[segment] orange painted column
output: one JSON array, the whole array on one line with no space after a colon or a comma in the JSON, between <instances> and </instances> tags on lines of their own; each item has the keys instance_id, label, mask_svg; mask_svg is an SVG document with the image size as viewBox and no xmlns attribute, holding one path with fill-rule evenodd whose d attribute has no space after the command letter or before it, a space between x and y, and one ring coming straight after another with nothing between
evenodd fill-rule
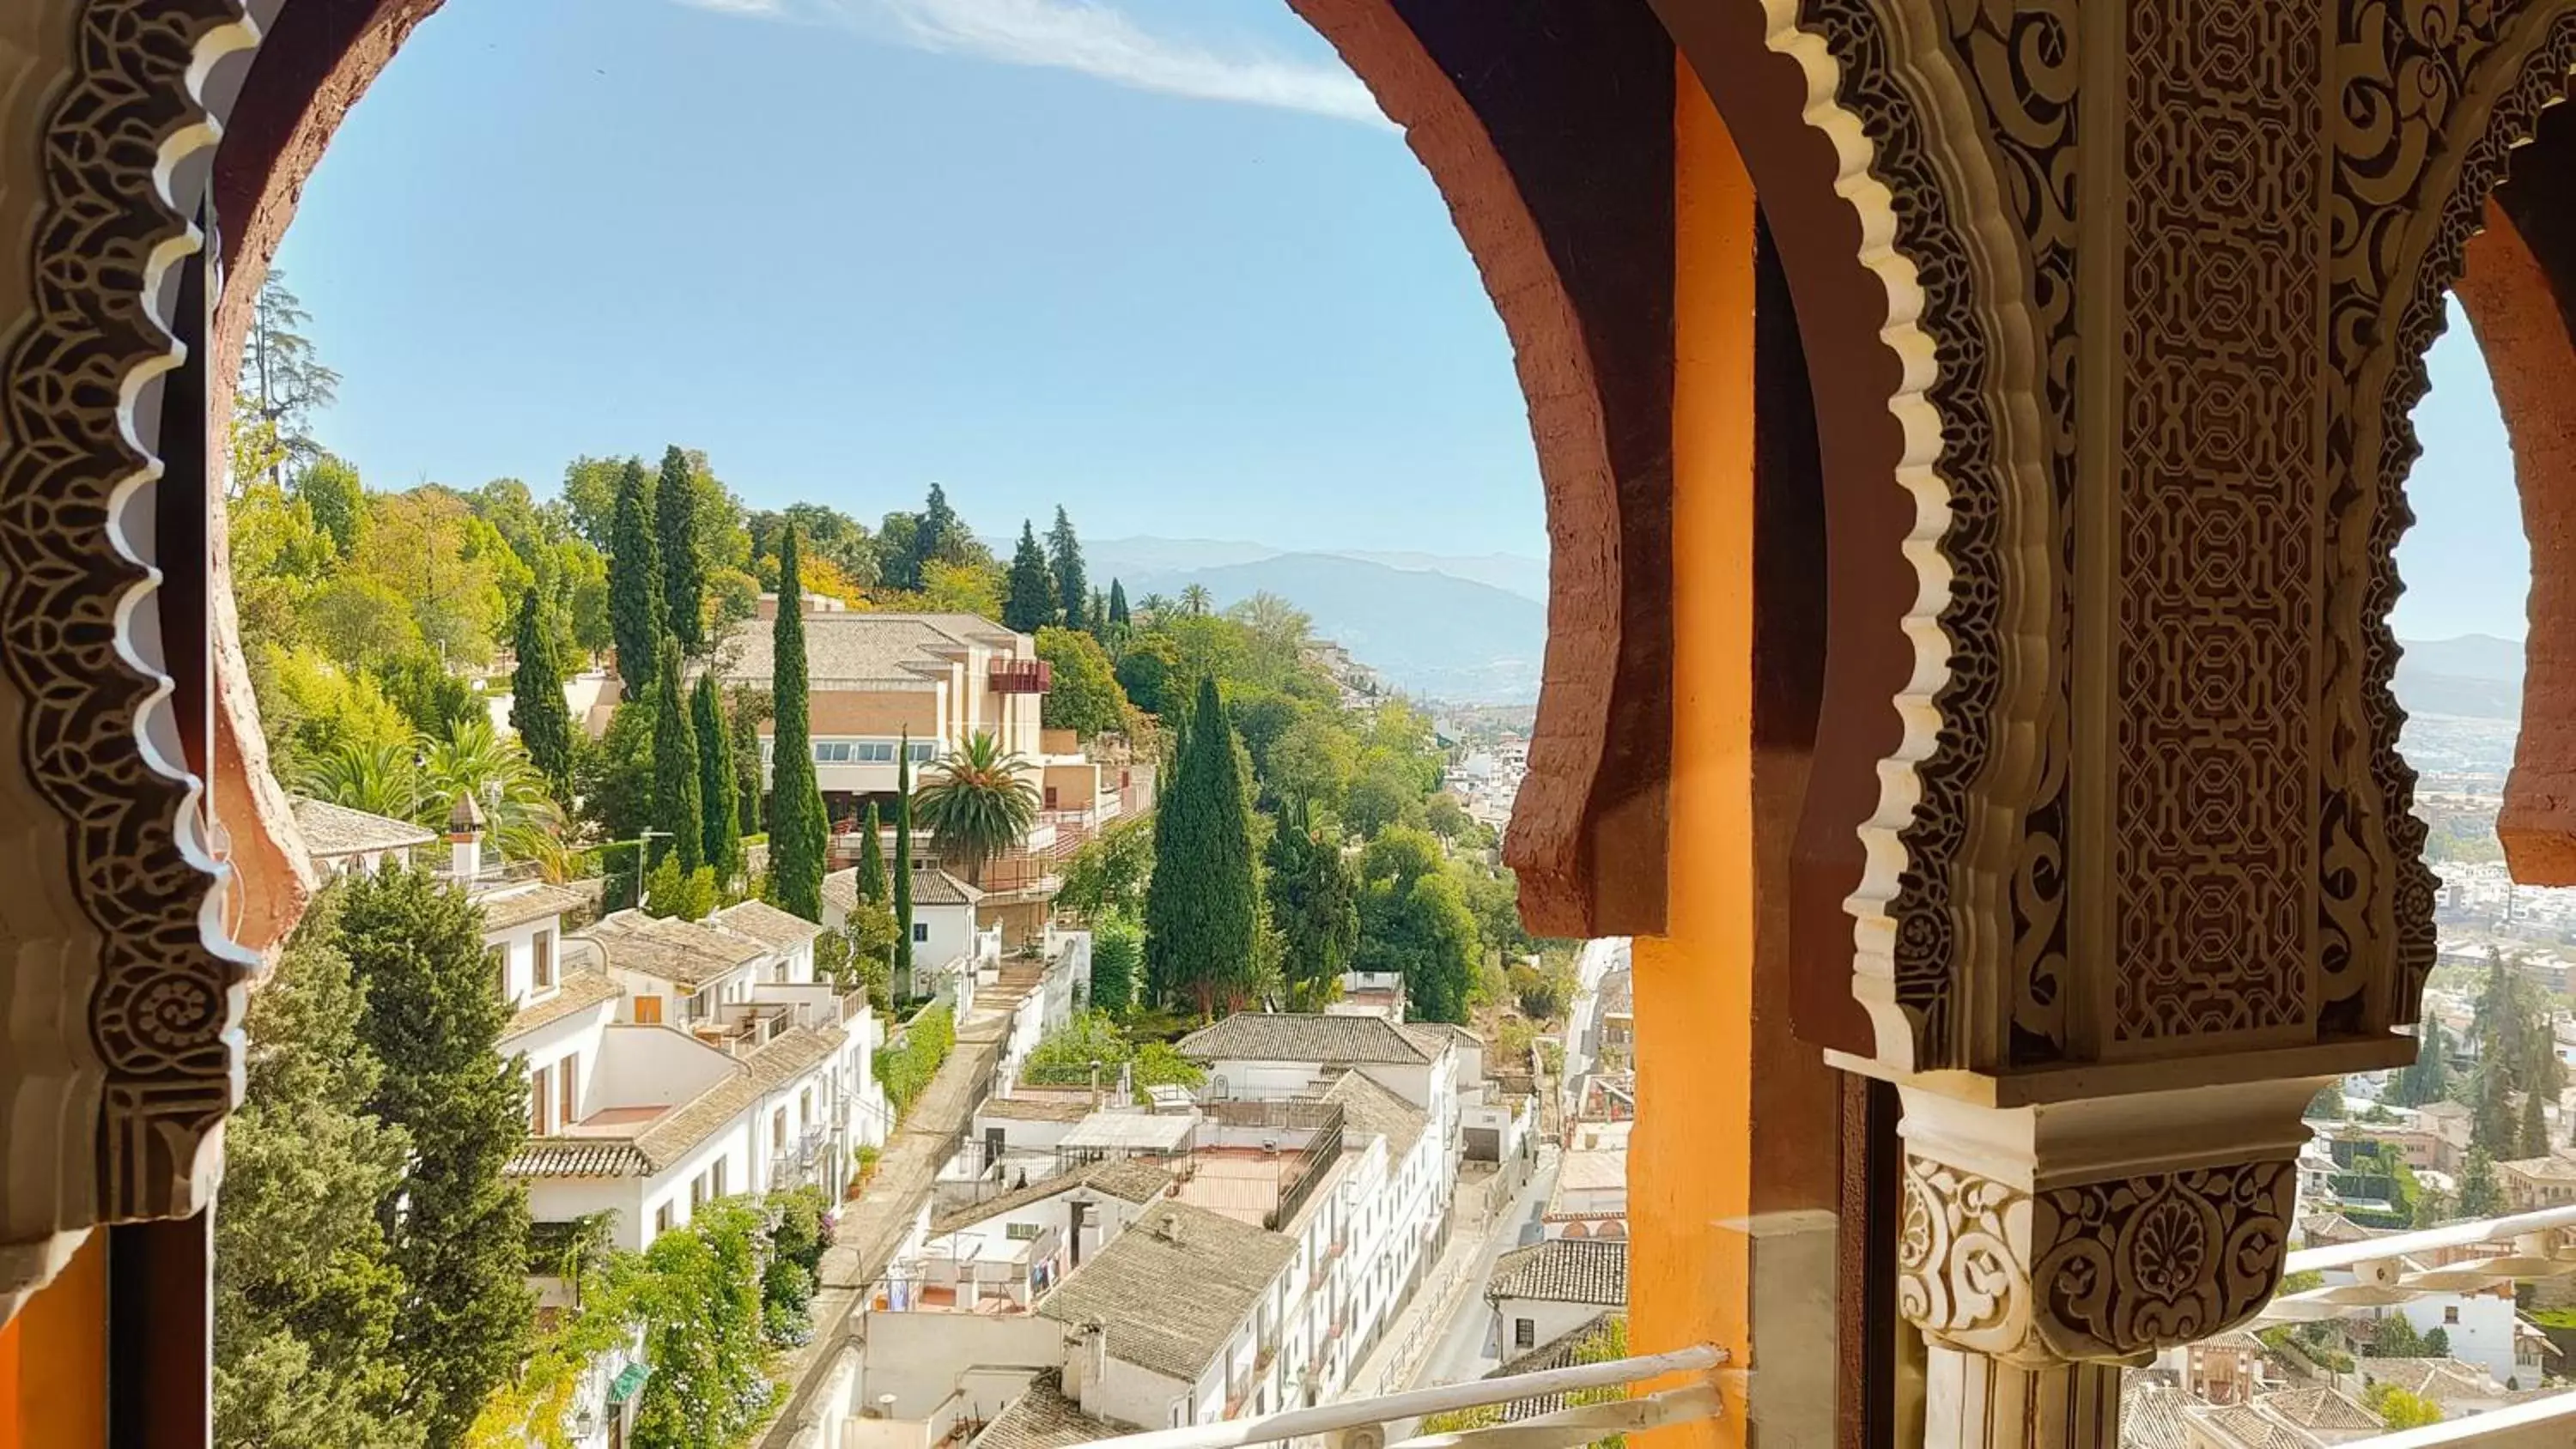
<instances>
[{"instance_id":1,"label":"orange painted column","mask_svg":"<svg viewBox=\"0 0 2576 1449\"><path fill-rule=\"evenodd\" d=\"M0 1449L104 1449L107 1439L107 1233L95 1231L51 1283L30 1297L10 1324L0 1330Z\"/></svg>"},{"instance_id":2,"label":"orange painted column","mask_svg":"<svg viewBox=\"0 0 2576 1449\"><path fill-rule=\"evenodd\" d=\"M1646 1435L1654 1449L1746 1444L1747 1407L1742 1369L1751 1362L1752 1086L1755 930L1752 730L1753 680L1755 211L1753 189L1720 119L1685 62L1676 86L1676 254L1673 475L1673 748L1670 778L1667 935L1635 941L1634 968L1639 1114L1630 1145L1632 1351L1646 1353L1711 1341L1729 1353L1721 1419Z\"/></svg>"}]
</instances>

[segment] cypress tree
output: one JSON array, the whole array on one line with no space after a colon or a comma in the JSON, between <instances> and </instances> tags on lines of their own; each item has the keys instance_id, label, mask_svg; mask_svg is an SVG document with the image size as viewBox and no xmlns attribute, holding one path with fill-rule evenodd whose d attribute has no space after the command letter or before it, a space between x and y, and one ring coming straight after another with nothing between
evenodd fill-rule
<instances>
[{"instance_id":1,"label":"cypress tree","mask_svg":"<svg viewBox=\"0 0 2576 1449\"><path fill-rule=\"evenodd\" d=\"M1127 626L1130 622L1129 605L1120 580L1113 578L1110 588L1107 607L1107 623L1114 627Z\"/></svg>"},{"instance_id":2,"label":"cypress tree","mask_svg":"<svg viewBox=\"0 0 2576 1449\"><path fill-rule=\"evenodd\" d=\"M521 599L514 638L517 656L509 721L519 735L530 761L545 775L558 800L569 801L572 796L572 729L553 643L546 628L539 590L532 587Z\"/></svg>"},{"instance_id":3,"label":"cypress tree","mask_svg":"<svg viewBox=\"0 0 2576 1449\"><path fill-rule=\"evenodd\" d=\"M1047 559L1056 590L1061 625L1069 629L1088 629L1093 627L1092 596L1078 539L1065 509L1059 504L1047 543Z\"/></svg>"},{"instance_id":4,"label":"cypress tree","mask_svg":"<svg viewBox=\"0 0 2576 1449\"><path fill-rule=\"evenodd\" d=\"M891 885L897 929L892 965L895 979L910 989L910 973L913 962L912 810L909 735L906 728L899 743L896 818L896 857Z\"/></svg>"},{"instance_id":5,"label":"cypress tree","mask_svg":"<svg viewBox=\"0 0 2576 1449\"><path fill-rule=\"evenodd\" d=\"M712 668L699 676L690 701L691 723L698 754L704 861L715 869L719 881L731 881L744 865L735 796L731 732L724 713Z\"/></svg>"},{"instance_id":6,"label":"cypress tree","mask_svg":"<svg viewBox=\"0 0 2576 1449\"><path fill-rule=\"evenodd\" d=\"M695 655L705 648L704 615L704 561L699 557L695 528L695 481L689 459L677 445L668 446L660 467L654 512L667 628L686 654Z\"/></svg>"},{"instance_id":7,"label":"cypress tree","mask_svg":"<svg viewBox=\"0 0 2576 1449\"><path fill-rule=\"evenodd\" d=\"M807 658L801 612L795 601L801 600L797 530L791 524L780 538L780 605L773 624L774 730L770 847L770 895L774 905L814 923L822 920L821 887L828 849L828 822L816 780L811 752Z\"/></svg>"},{"instance_id":8,"label":"cypress tree","mask_svg":"<svg viewBox=\"0 0 2576 1449\"><path fill-rule=\"evenodd\" d=\"M2526 1092L2519 1125L2519 1155L2526 1158L2547 1156L2551 1149L2542 1093L2535 1091Z\"/></svg>"},{"instance_id":9,"label":"cypress tree","mask_svg":"<svg viewBox=\"0 0 2576 1449\"><path fill-rule=\"evenodd\" d=\"M616 495L609 574L611 625L626 699L641 700L649 696L661 641L667 631L665 594L656 536L654 500L639 459L629 459L621 472Z\"/></svg>"},{"instance_id":10,"label":"cypress tree","mask_svg":"<svg viewBox=\"0 0 2576 1449\"><path fill-rule=\"evenodd\" d=\"M876 804L872 799L867 805L863 816L861 853L856 878L856 887L860 898L873 904L885 905L889 897L889 886L880 838L881 826Z\"/></svg>"},{"instance_id":11,"label":"cypress tree","mask_svg":"<svg viewBox=\"0 0 2576 1449\"><path fill-rule=\"evenodd\" d=\"M1172 787L1157 809L1155 874L1146 894L1147 974L1167 996L1185 1002L1203 1018L1240 1007L1250 996L1261 917L1250 795L1234 731L1212 675L1203 678L1176 761Z\"/></svg>"},{"instance_id":12,"label":"cypress tree","mask_svg":"<svg viewBox=\"0 0 2576 1449\"><path fill-rule=\"evenodd\" d=\"M486 1398L522 1362L534 1307L526 1288L528 1218L525 1191L502 1171L527 1142L530 1092L521 1061L497 1050L515 1005L498 991L483 947L483 913L459 890L422 873L397 869L351 879L341 888L340 944L367 993L359 1032L384 1069L366 1109L408 1134L413 1150L396 1193L376 1206L410 1296L392 1331L392 1350L409 1375L405 1413L422 1425L429 1449L458 1446Z\"/></svg>"},{"instance_id":13,"label":"cypress tree","mask_svg":"<svg viewBox=\"0 0 2576 1449\"><path fill-rule=\"evenodd\" d=\"M1303 801L1290 801L1281 810L1266 851L1266 883L1272 919L1282 935L1283 968L1289 1011L1319 1011L1335 996L1337 984L1358 949L1358 882L1337 843L1320 838L1313 830Z\"/></svg>"},{"instance_id":14,"label":"cypress tree","mask_svg":"<svg viewBox=\"0 0 2576 1449\"><path fill-rule=\"evenodd\" d=\"M647 857L654 864L675 851L681 875L693 874L705 863L705 823L700 764L695 733L682 702L680 683L681 666L676 640L664 639L654 682L654 827L669 837L655 842Z\"/></svg>"},{"instance_id":15,"label":"cypress tree","mask_svg":"<svg viewBox=\"0 0 2576 1449\"><path fill-rule=\"evenodd\" d=\"M1024 520L1023 533L1009 571L1002 623L1016 632L1030 633L1054 623L1057 609L1054 581L1045 556L1029 523Z\"/></svg>"}]
</instances>

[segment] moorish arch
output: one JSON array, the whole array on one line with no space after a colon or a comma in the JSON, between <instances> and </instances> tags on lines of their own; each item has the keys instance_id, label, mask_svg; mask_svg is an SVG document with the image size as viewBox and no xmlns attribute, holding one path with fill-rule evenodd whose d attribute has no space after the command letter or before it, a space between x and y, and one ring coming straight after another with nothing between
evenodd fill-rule
<instances>
[{"instance_id":1,"label":"moorish arch","mask_svg":"<svg viewBox=\"0 0 2576 1449\"><path fill-rule=\"evenodd\" d=\"M2116 1436L2117 1366L2248 1318L2278 1279L2302 1102L2325 1079L2412 1056L2402 1036L2431 956L2430 894L2389 692L2395 547L2424 351L2503 167L2576 66L2576 1L1820 0L1625 3L1296 0L1377 93L1440 184L1517 348L1556 551L1541 734L1508 848L1541 931L1664 934L1639 944L1639 1059L1649 1078L1712 1041L1766 1063L1762 1083L1724 1098L1729 1134L1816 1127L1816 1051L1904 1104L1895 1213L1854 1212L1929 1345L1930 1443L2105 1444ZM0 15L0 234L32 239L0 262L0 734L0 811L32 883L7 900L10 1172L0 1183L0 1289L14 1305L96 1224L200 1214L218 1173L249 954L291 926L302 891L230 637L209 447L250 294L333 127L436 0L30 0ZM1708 1271L1810 1271L1815 1202L1736 1184L1728 1214L1642 1121L1635 1254L1673 1267L1667 1299L1764 1293ZM1792 1412L1747 1385L1788 1382L1812 1342L1753 1352L1752 1305L1692 1319L1739 1351L1729 1422ZM1752 1239L1734 1260L1691 1256L1689 1235Z\"/></svg>"}]
</instances>

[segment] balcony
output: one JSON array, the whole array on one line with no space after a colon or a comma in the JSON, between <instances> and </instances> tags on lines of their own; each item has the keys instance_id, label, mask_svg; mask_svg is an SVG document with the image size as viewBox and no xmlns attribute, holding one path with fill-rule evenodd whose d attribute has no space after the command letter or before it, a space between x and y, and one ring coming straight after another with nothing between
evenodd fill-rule
<instances>
[{"instance_id":1,"label":"balcony","mask_svg":"<svg viewBox=\"0 0 2576 1449\"><path fill-rule=\"evenodd\" d=\"M1051 688L1051 664L1043 660L1025 659L994 659L988 665L987 686L996 693L1007 695L1044 694Z\"/></svg>"}]
</instances>

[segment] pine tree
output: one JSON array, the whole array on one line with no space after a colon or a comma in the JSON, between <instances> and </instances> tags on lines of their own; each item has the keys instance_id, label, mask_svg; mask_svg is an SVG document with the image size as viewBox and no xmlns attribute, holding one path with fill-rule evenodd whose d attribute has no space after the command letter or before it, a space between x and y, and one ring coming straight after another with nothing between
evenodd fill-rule
<instances>
[{"instance_id":1,"label":"pine tree","mask_svg":"<svg viewBox=\"0 0 2576 1449\"><path fill-rule=\"evenodd\" d=\"M695 733L684 707L680 687L681 665L676 640L664 639L654 685L654 828L668 838L654 840L647 860L657 863L667 855L676 856L681 876L693 875L704 863L705 826L702 783Z\"/></svg>"},{"instance_id":2,"label":"pine tree","mask_svg":"<svg viewBox=\"0 0 2576 1449\"><path fill-rule=\"evenodd\" d=\"M1148 977L1166 1000L1184 1003L1203 1018L1241 1007L1250 997L1262 913L1251 817L1250 793L1241 751L1213 676L1203 677L1176 760L1172 786L1158 807L1155 874L1147 892L1146 916Z\"/></svg>"},{"instance_id":3,"label":"pine tree","mask_svg":"<svg viewBox=\"0 0 2576 1449\"><path fill-rule=\"evenodd\" d=\"M529 1089L521 1061L496 1049L514 1008L496 988L483 943L483 916L461 891L421 873L396 869L342 885L340 944L367 993L360 1036L384 1067L367 1109L408 1135L414 1150L396 1193L376 1207L389 1226L392 1260L410 1287L406 1310L393 1324L393 1352L410 1374L405 1411L422 1426L428 1449L454 1449L490 1392L521 1363L535 1308L526 1288L528 1213L525 1192L502 1171L527 1140Z\"/></svg>"},{"instance_id":4,"label":"pine tree","mask_svg":"<svg viewBox=\"0 0 2576 1449\"><path fill-rule=\"evenodd\" d=\"M856 878L856 889L860 898L873 904L885 905L890 895L881 841L881 826L876 803L871 799L865 809L861 825L862 843Z\"/></svg>"},{"instance_id":5,"label":"pine tree","mask_svg":"<svg viewBox=\"0 0 2576 1449\"><path fill-rule=\"evenodd\" d=\"M2485 1147L2473 1146L2466 1160L2459 1181L2457 1210L2463 1217L2478 1218L2493 1216L2502 1210L2503 1198L2496 1179L2493 1156Z\"/></svg>"},{"instance_id":6,"label":"pine tree","mask_svg":"<svg viewBox=\"0 0 2576 1449\"><path fill-rule=\"evenodd\" d=\"M675 445L667 447L659 472L654 512L667 628L686 655L702 653L706 643L704 628L705 564L698 551L695 524L695 477L688 455Z\"/></svg>"},{"instance_id":7,"label":"pine tree","mask_svg":"<svg viewBox=\"0 0 2576 1449\"><path fill-rule=\"evenodd\" d=\"M1092 599L1079 542L1066 510L1059 504L1047 542L1047 560L1055 587L1060 622L1064 628L1082 630L1093 627Z\"/></svg>"},{"instance_id":8,"label":"pine tree","mask_svg":"<svg viewBox=\"0 0 2576 1449\"><path fill-rule=\"evenodd\" d=\"M629 459L620 475L616 498L609 572L610 608L613 636L626 698L640 701L650 694L661 641L667 630L663 575L656 538L654 499L640 461Z\"/></svg>"},{"instance_id":9,"label":"pine tree","mask_svg":"<svg viewBox=\"0 0 2576 1449\"><path fill-rule=\"evenodd\" d=\"M365 994L338 942L337 891L321 896L248 1004L243 1105L227 1122L222 1210L214 1218L214 1412L217 1444L290 1446L294 1449L414 1449L422 1430L401 1413L407 1377L391 1350L392 1331L406 1295L376 1211L397 1194L408 1153L408 1136L363 1110L381 1081L382 1065L361 1039Z\"/></svg>"},{"instance_id":10,"label":"pine tree","mask_svg":"<svg viewBox=\"0 0 2576 1449\"><path fill-rule=\"evenodd\" d=\"M1057 608L1054 583L1045 556L1030 525L1024 520L1023 533L1009 571L1002 623L1016 632L1030 633L1054 623Z\"/></svg>"},{"instance_id":11,"label":"pine tree","mask_svg":"<svg viewBox=\"0 0 2576 1449\"><path fill-rule=\"evenodd\" d=\"M1114 628L1126 627L1131 623L1128 603L1121 581L1113 577L1109 592L1106 613L1107 623Z\"/></svg>"},{"instance_id":12,"label":"pine tree","mask_svg":"<svg viewBox=\"0 0 2576 1449\"><path fill-rule=\"evenodd\" d=\"M1265 853L1267 888L1272 920L1283 937L1283 973L1288 1010L1319 1011L1330 1001L1359 944L1358 883L1337 843L1320 838L1312 828L1304 802L1291 802L1282 808Z\"/></svg>"},{"instance_id":13,"label":"pine tree","mask_svg":"<svg viewBox=\"0 0 2576 1449\"><path fill-rule=\"evenodd\" d=\"M893 976L909 993L912 983L914 910L912 868L913 846L913 822L909 730L903 730L897 752L896 854L891 889L897 930L892 961Z\"/></svg>"},{"instance_id":14,"label":"pine tree","mask_svg":"<svg viewBox=\"0 0 2576 1449\"><path fill-rule=\"evenodd\" d=\"M563 689L559 665L541 605L540 591L532 587L521 599L514 639L517 655L509 722L519 735L530 761L545 775L558 801L572 799L572 727Z\"/></svg>"},{"instance_id":15,"label":"pine tree","mask_svg":"<svg viewBox=\"0 0 2576 1449\"><path fill-rule=\"evenodd\" d=\"M809 723L808 667L801 610L789 601L801 599L797 531L791 524L780 538L780 605L773 626L773 755L770 845L770 895L774 905L814 923L822 921L821 885L827 862L829 824L815 777Z\"/></svg>"},{"instance_id":16,"label":"pine tree","mask_svg":"<svg viewBox=\"0 0 2576 1449\"><path fill-rule=\"evenodd\" d=\"M725 715L712 669L700 674L690 701L691 724L698 755L704 862L714 868L719 881L731 881L744 867L740 825L736 810L731 729Z\"/></svg>"}]
</instances>

